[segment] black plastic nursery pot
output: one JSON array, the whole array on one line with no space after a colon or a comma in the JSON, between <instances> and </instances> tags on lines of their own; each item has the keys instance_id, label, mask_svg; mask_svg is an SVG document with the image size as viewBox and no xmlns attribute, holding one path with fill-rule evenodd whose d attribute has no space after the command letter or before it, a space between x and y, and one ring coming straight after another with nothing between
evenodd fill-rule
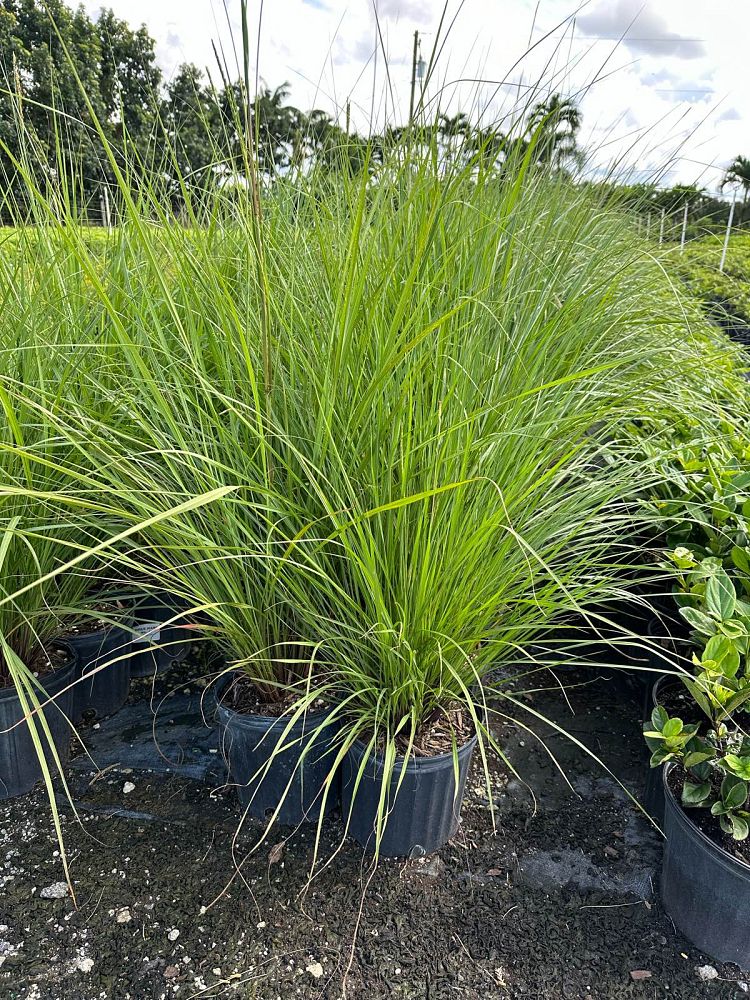
<instances>
[{"instance_id":1,"label":"black plastic nursery pot","mask_svg":"<svg viewBox=\"0 0 750 1000\"><path fill-rule=\"evenodd\" d=\"M17 725L25 717L20 700L13 686L0 690L0 800L16 797L30 791L38 781L42 780L43 774L28 722L24 721ZM49 728L57 755L62 764L66 761L69 755L71 728L68 720L72 718L74 695L73 683L76 675L76 663L72 658L70 663L41 678L41 682L48 696L55 699L43 708L43 714ZM41 719L37 724L51 773L57 773L54 756L45 737L41 732ZM40 702L44 700L41 693L37 691L37 697Z\"/></svg>"},{"instance_id":2,"label":"black plastic nursery pot","mask_svg":"<svg viewBox=\"0 0 750 1000\"><path fill-rule=\"evenodd\" d=\"M649 624L646 631L650 643L647 652L649 670L639 672L644 684L644 697L643 706L644 720L649 718L654 705L652 694L654 686L665 676L664 671L674 671L676 657L690 658L689 630L685 622L676 617L677 609L675 604L671 615L663 614L659 618L655 615Z\"/></svg>"},{"instance_id":3,"label":"black plastic nursery pot","mask_svg":"<svg viewBox=\"0 0 750 1000\"><path fill-rule=\"evenodd\" d=\"M731 856L697 827L676 800L668 784L668 777L673 764L663 768L663 790L665 801L665 840L661 885L662 901L667 912L679 930L698 948L720 962L732 962L744 969L750 967L750 866Z\"/></svg>"},{"instance_id":4,"label":"black plastic nursery pot","mask_svg":"<svg viewBox=\"0 0 750 1000\"><path fill-rule=\"evenodd\" d=\"M674 656L679 654L681 646L689 644L690 628L679 614L679 609L675 602L671 606L665 605L659 607L659 614L655 614L648 624L647 635L653 645L659 645L663 643L664 652L660 653L658 649L649 648L649 664L653 671L662 671L666 669L673 669L672 665Z\"/></svg>"},{"instance_id":5,"label":"black plastic nursery pot","mask_svg":"<svg viewBox=\"0 0 750 1000\"><path fill-rule=\"evenodd\" d=\"M235 677L231 675L219 684L217 691L218 718L221 729L221 745L229 776L229 783L235 785L240 804L248 816L265 821L276 813L276 821L282 824L297 825L303 822L317 822L324 807L325 816L338 805L340 800L340 774L335 774L328 786L324 804L324 790L336 758L339 723L331 720L330 709L306 713L289 728L289 716L273 717L237 712L222 703L222 697Z\"/></svg>"},{"instance_id":6,"label":"black plastic nursery pot","mask_svg":"<svg viewBox=\"0 0 750 1000\"><path fill-rule=\"evenodd\" d=\"M179 598L166 592L145 595L134 607L133 652L131 659L131 677L138 678L153 676L170 668L173 663L182 661L188 654L191 643L190 630L180 623L163 625L189 606Z\"/></svg>"},{"instance_id":7,"label":"black plastic nursery pot","mask_svg":"<svg viewBox=\"0 0 750 1000\"><path fill-rule=\"evenodd\" d=\"M387 794L387 813L378 849L380 855L390 857L421 857L433 853L445 844L457 832L469 766L477 740L476 734L458 750L458 787L456 791L454 755L450 753L429 757L412 757L403 769L403 758L396 759ZM342 771L342 819L348 826L348 833L361 845L370 851L375 851L377 821L384 771L384 757L378 752L369 753L365 744L355 741L344 759Z\"/></svg>"},{"instance_id":8,"label":"black plastic nursery pot","mask_svg":"<svg viewBox=\"0 0 750 1000\"><path fill-rule=\"evenodd\" d=\"M85 711L94 711L99 718L112 715L122 707L128 696L131 676L130 667L132 644L130 630L117 626L110 626L93 632L68 634L61 638L61 645L69 647L77 658L77 681L74 690L73 719L78 722Z\"/></svg>"}]
</instances>

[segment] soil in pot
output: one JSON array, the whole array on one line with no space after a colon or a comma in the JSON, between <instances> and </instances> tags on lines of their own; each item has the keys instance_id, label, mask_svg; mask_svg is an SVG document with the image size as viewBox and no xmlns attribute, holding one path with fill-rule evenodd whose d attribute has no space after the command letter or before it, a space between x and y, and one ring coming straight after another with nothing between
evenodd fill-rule
<instances>
[{"instance_id":1,"label":"soil in pot","mask_svg":"<svg viewBox=\"0 0 750 1000\"><path fill-rule=\"evenodd\" d=\"M747 842L734 842L723 834L716 819L705 809L684 810L679 801L683 773L672 764L663 770L665 805L664 829L666 837L662 873L661 889L664 906L677 927L700 949L719 961L736 963L742 968L750 967L750 852Z\"/></svg>"},{"instance_id":2,"label":"soil in pot","mask_svg":"<svg viewBox=\"0 0 750 1000\"><path fill-rule=\"evenodd\" d=\"M191 644L191 632L181 620L165 626L164 624L188 608L188 603L165 591L146 595L138 601L134 609L133 652L131 660L131 678L151 677L163 672L176 662L181 662L188 654Z\"/></svg>"},{"instance_id":3,"label":"soil in pot","mask_svg":"<svg viewBox=\"0 0 750 1000\"><path fill-rule=\"evenodd\" d=\"M240 674L231 674L220 682L217 692L217 708L221 734L221 746L229 774L229 783L235 786L240 803L248 816L267 821L276 813L276 822L291 825L318 821L322 810L326 815L340 803L340 779L338 773L330 777L335 764L339 723L331 718L331 708L327 705L313 706L288 729L294 698L289 703L265 701L251 682Z\"/></svg>"},{"instance_id":4,"label":"soil in pot","mask_svg":"<svg viewBox=\"0 0 750 1000\"><path fill-rule=\"evenodd\" d=\"M86 711L93 711L99 718L113 714L120 709L127 699L130 685L130 663L132 647L132 638L130 629L100 622L78 624L60 636L59 644L70 649L77 659L77 680L74 690L73 718L77 722Z\"/></svg>"},{"instance_id":5,"label":"soil in pot","mask_svg":"<svg viewBox=\"0 0 750 1000\"><path fill-rule=\"evenodd\" d=\"M7 683L0 688L0 800L15 797L29 792L44 776L28 723L24 718L24 712L14 686ZM51 650L49 655L42 658L38 664L31 665L47 695L55 700L45 706L42 713L49 729L58 758L62 764L68 759L71 736L70 721L73 711L73 686L77 663L72 655L61 650ZM41 718L37 724L48 767L53 775L58 771L51 748L41 729ZM46 700L40 691L36 694L40 702Z\"/></svg>"},{"instance_id":6,"label":"soil in pot","mask_svg":"<svg viewBox=\"0 0 750 1000\"><path fill-rule=\"evenodd\" d=\"M343 762L342 785L342 816L350 836L367 849L388 857L421 857L435 852L454 836L458 828L467 775L477 737L459 709L460 727L456 735L458 766L457 782L452 737L448 730L433 728L416 740L410 756L404 766L404 757L397 757L387 788L385 820L378 843L377 828L382 788L385 775L385 758L380 750L368 750L368 745L358 741L351 746Z\"/></svg>"}]
</instances>

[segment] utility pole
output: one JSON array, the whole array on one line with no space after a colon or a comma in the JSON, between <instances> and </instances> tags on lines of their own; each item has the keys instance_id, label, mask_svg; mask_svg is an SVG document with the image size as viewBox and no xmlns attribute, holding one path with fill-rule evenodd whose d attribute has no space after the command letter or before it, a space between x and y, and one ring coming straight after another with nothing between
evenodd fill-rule
<instances>
[{"instance_id":1,"label":"utility pole","mask_svg":"<svg viewBox=\"0 0 750 1000\"><path fill-rule=\"evenodd\" d=\"M415 30L414 35L413 51L410 95L409 124L412 124L414 113L415 93L417 69L419 34L418 30Z\"/></svg>"}]
</instances>

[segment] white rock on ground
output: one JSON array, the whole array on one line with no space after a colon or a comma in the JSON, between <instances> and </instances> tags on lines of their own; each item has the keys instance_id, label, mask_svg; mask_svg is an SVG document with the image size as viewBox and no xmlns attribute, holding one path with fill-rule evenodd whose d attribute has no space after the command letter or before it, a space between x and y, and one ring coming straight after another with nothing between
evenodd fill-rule
<instances>
[{"instance_id":1,"label":"white rock on ground","mask_svg":"<svg viewBox=\"0 0 750 1000\"><path fill-rule=\"evenodd\" d=\"M0 968L8 958L14 957L19 954L20 948L8 941L4 940L0 940Z\"/></svg>"},{"instance_id":2,"label":"white rock on ground","mask_svg":"<svg viewBox=\"0 0 750 1000\"><path fill-rule=\"evenodd\" d=\"M131 921L132 917L130 910L127 906L118 910L115 918L117 923L122 924L126 923Z\"/></svg>"},{"instance_id":3,"label":"white rock on ground","mask_svg":"<svg viewBox=\"0 0 750 1000\"><path fill-rule=\"evenodd\" d=\"M715 967L708 965L696 967L696 973L699 979L703 981L709 981L718 978L718 972Z\"/></svg>"},{"instance_id":4,"label":"white rock on ground","mask_svg":"<svg viewBox=\"0 0 750 1000\"><path fill-rule=\"evenodd\" d=\"M167 935L169 941L173 942L176 941L180 934L179 930L175 928L170 930Z\"/></svg>"},{"instance_id":5,"label":"white rock on ground","mask_svg":"<svg viewBox=\"0 0 750 1000\"><path fill-rule=\"evenodd\" d=\"M135 784L130 781L126 781L123 785L123 794L128 794L135 790Z\"/></svg>"},{"instance_id":6,"label":"white rock on ground","mask_svg":"<svg viewBox=\"0 0 750 1000\"><path fill-rule=\"evenodd\" d=\"M64 898L68 896L69 892L67 884L64 882L57 882L43 888L40 892L40 897L46 899L53 899Z\"/></svg>"},{"instance_id":7,"label":"white rock on ground","mask_svg":"<svg viewBox=\"0 0 750 1000\"><path fill-rule=\"evenodd\" d=\"M321 977L324 973L324 970L320 962L314 962L306 967L306 971L312 976L317 979Z\"/></svg>"},{"instance_id":8,"label":"white rock on ground","mask_svg":"<svg viewBox=\"0 0 750 1000\"><path fill-rule=\"evenodd\" d=\"M93 969L94 961L90 958L79 956L76 960L75 964L77 970L85 974L89 973Z\"/></svg>"}]
</instances>

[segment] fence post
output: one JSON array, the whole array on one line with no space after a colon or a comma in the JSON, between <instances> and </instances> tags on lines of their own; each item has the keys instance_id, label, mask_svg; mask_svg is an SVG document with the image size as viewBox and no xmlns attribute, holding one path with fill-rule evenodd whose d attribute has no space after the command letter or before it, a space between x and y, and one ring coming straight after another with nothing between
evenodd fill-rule
<instances>
[{"instance_id":1,"label":"fence post","mask_svg":"<svg viewBox=\"0 0 750 1000\"><path fill-rule=\"evenodd\" d=\"M735 207L736 197L736 191L735 189L733 196L729 214L727 227L720 261L719 268L719 273L723 272L728 245Z\"/></svg>"},{"instance_id":2,"label":"fence post","mask_svg":"<svg viewBox=\"0 0 750 1000\"><path fill-rule=\"evenodd\" d=\"M686 201L684 208L682 227L681 238L681 253L684 252L685 243L686 239L686 233L688 217L688 211L689 205Z\"/></svg>"},{"instance_id":3,"label":"fence post","mask_svg":"<svg viewBox=\"0 0 750 1000\"><path fill-rule=\"evenodd\" d=\"M108 187L105 185L100 196L100 203L102 222L103 226L108 229L112 229L111 218L111 214Z\"/></svg>"}]
</instances>

